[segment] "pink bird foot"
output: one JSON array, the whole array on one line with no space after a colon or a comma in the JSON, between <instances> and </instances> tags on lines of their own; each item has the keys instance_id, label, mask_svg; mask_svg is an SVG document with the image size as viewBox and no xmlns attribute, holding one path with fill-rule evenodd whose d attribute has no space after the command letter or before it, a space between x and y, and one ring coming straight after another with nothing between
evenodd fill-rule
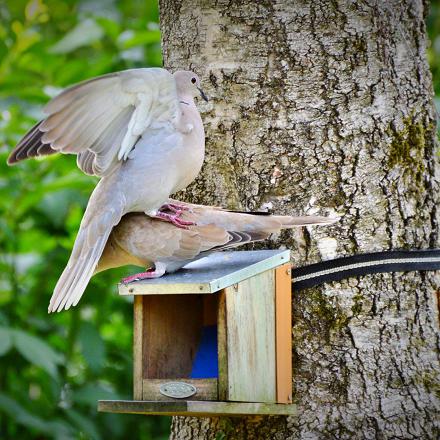
<instances>
[{"instance_id":1,"label":"pink bird foot","mask_svg":"<svg viewBox=\"0 0 440 440\"><path fill-rule=\"evenodd\" d=\"M188 229L188 225L189 226L195 225L195 223L191 221L182 220L181 215L186 211L191 211L188 207L172 203L168 203L161 206L154 217L163 220L169 222L175 225L176 227L184 229ZM173 213L163 212L166 210L170 211Z\"/></svg>"},{"instance_id":2,"label":"pink bird foot","mask_svg":"<svg viewBox=\"0 0 440 440\"><path fill-rule=\"evenodd\" d=\"M188 229L188 226L194 225L195 223L190 221L186 221L180 218L181 213L170 214L163 212L157 212L156 216L155 217L162 220L169 222L173 224L177 227L184 229Z\"/></svg>"},{"instance_id":3,"label":"pink bird foot","mask_svg":"<svg viewBox=\"0 0 440 440\"><path fill-rule=\"evenodd\" d=\"M187 212L192 210L187 206L185 205L181 205L173 203L167 203L163 205L162 205L159 211L163 211L168 210L177 214L180 214L186 211Z\"/></svg>"},{"instance_id":4,"label":"pink bird foot","mask_svg":"<svg viewBox=\"0 0 440 440\"><path fill-rule=\"evenodd\" d=\"M135 281L138 281L146 279L152 279L161 277L165 273L165 269L163 268L154 268L156 269L151 268L144 272L132 275L122 279L120 283L127 284L128 284Z\"/></svg>"}]
</instances>

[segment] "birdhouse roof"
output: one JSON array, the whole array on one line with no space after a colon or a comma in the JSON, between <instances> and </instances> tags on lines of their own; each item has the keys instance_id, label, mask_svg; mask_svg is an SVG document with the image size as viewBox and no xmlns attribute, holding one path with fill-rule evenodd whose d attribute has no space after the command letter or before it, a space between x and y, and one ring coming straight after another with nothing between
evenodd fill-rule
<instances>
[{"instance_id":1,"label":"birdhouse roof","mask_svg":"<svg viewBox=\"0 0 440 440\"><path fill-rule=\"evenodd\" d=\"M119 284L119 295L147 295L170 294L192 294L196 293L205 294L213 293L261 273L289 262L290 256L290 250L262 250L258 251L243 251L219 252L191 263L175 273L166 275L160 278L137 281L129 284Z\"/></svg>"}]
</instances>

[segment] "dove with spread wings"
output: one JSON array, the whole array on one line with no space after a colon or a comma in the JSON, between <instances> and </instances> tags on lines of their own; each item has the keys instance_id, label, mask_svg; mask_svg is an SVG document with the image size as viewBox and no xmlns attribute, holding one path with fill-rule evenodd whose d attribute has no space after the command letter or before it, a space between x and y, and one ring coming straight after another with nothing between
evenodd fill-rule
<instances>
[{"instance_id":1,"label":"dove with spread wings","mask_svg":"<svg viewBox=\"0 0 440 440\"><path fill-rule=\"evenodd\" d=\"M70 87L50 101L44 109L47 117L38 123L28 132L11 153L7 163L12 164L30 157L49 155L54 153L77 154L77 164L85 173L101 177L89 200L67 265L57 283L49 305L49 312L61 311L77 304L97 266L113 227L118 224L124 214L132 212L142 212L173 223L179 227L189 224L180 218L182 210L171 204L167 204L167 212L160 210L171 194L184 188L195 179L201 168L204 159L205 137L202 120L193 99L199 95L206 100L197 75L189 71L178 71L173 74L162 68L145 68L128 70L101 76Z\"/></svg>"}]
</instances>

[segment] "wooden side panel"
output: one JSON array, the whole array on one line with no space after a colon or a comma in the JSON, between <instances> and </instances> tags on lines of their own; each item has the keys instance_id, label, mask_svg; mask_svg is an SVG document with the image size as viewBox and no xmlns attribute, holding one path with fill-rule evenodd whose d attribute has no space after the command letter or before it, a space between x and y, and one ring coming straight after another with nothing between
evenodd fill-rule
<instances>
[{"instance_id":1,"label":"wooden side panel","mask_svg":"<svg viewBox=\"0 0 440 440\"><path fill-rule=\"evenodd\" d=\"M225 289L219 292L217 321L218 355L218 394L219 400L228 400L228 373L227 340L226 298Z\"/></svg>"},{"instance_id":2,"label":"wooden side panel","mask_svg":"<svg viewBox=\"0 0 440 440\"><path fill-rule=\"evenodd\" d=\"M134 313L133 336L133 395L135 400L142 400L142 361L143 357L142 350L142 340L143 318L143 296L134 296Z\"/></svg>"},{"instance_id":3,"label":"wooden side panel","mask_svg":"<svg viewBox=\"0 0 440 440\"><path fill-rule=\"evenodd\" d=\"M217 318L219 294L212 294L210 295L202 295L203 307L203 326L212 326L217 325Z\"/></svg>"},{"instance_id":4,"label":"wooden side panel","mask_svg":"<svg viewBox=\"0 0 440 440\"><path fill-rule=\"evenodd\" d=\"M274 270L269 270L226 289L226 297L228 357L228 400L248 402L276 402L276 359L275 336L275 277Z\"/></svg>"},{"instance_id":5,"label":"wooden side panel","mask_svg":"<svg viewBox=\"0 0 440 440\"><path fill-rule=\"evenodd\" d=\"M186 400L195 400L212 401L218 399L217 383L217 379L188 379L185 378L181 379L143 379L143 396L142 400L164 401L183 400L181 399L174 399L159 393L160 386L168 382L181 381L193 385L197 388L197 392L195 395L185 399Z\"/></svg>"},{"instance_id":6,"label":"wooden side panel","mask_svg":"<svg viewBox=\"0 0 440 440\"><path fill-rule=\"evenodd\" d=\"M143 306L143 379L157 379L179 377L189 377L191 372L194 358L200 338L203 316L203 305L201 295L189 295L145 296Z\"/></svg>"},{"instance_id":7,"label":"wooden side panel","mask_svg":"<svg viewBox=\"0 0 440 440\"><path fill-rule=\"evenodd\" d=\"M280 266L275 270L276 298L276 357L277 379L277 403L292 403L292 317L291 307L292 307L291 263Z\"/></svg>"}]
</instances>

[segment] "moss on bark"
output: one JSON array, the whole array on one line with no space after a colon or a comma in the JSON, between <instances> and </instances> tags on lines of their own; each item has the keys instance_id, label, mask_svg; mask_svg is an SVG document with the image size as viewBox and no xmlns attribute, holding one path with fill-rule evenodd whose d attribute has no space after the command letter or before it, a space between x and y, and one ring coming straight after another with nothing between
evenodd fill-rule
<instances>
[{"instance_id":1,"label":"moss on bark","mask_svg":"<svg viewBox=\"0 0 440 440\"><path fill-rule=\"evenodd\" d=\"M433 124L426 126L422 120L416 120L414 116L414 111L408 117L403 120L403 129L397 130L390 125L390 134L392 139L390 144L388 164L390 168L397 166L401 166L405 177L413 179L418 186L422 183L424 174L426 170L425 163L425 149L427 142L432 143L432 136Z\"/></svg>"}]
</instances>

